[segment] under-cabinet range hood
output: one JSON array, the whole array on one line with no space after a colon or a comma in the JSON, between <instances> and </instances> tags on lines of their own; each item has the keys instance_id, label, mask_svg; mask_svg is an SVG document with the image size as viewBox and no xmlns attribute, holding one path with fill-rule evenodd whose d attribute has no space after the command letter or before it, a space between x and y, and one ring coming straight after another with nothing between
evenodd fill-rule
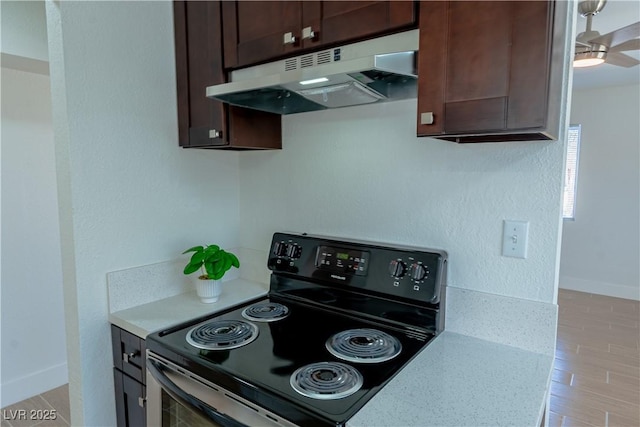
<instances>
[{"instance_id":1,"label":"under-cabinet range hood","mask_svg":"<svg viewBox=\"0 0 640 427\"><path fill-rule=\"evenodd\" d=\"M231 72L230 77L231 82L208 87L206 91L207 96L230 104L284 115L333 108L412 98L416 98L417 88L416 53L418 46L418 29L374 39L324 50Z\"/></svg>"}]
</instances>

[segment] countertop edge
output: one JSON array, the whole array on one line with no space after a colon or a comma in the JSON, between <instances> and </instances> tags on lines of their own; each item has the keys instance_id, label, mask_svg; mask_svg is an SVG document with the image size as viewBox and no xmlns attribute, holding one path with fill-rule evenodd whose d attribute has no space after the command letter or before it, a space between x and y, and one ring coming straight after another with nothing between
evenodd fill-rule
<instances>
[{"instance_id":1,"label":"countertop edge","mask_svg":"<svg viewBox=\"0 0 640 427\"><path fill-rule=\"evenodd\" d=\"M254 299L266 296L268 292L268 285L239 278L221 283L223 287L221 296L217 302L209 304L200 302L194 290L188 292L129 308L109 314L108 318L110 323L144 339L151 333L200 317L216 313Z\"/></svg>"}]
</instances>

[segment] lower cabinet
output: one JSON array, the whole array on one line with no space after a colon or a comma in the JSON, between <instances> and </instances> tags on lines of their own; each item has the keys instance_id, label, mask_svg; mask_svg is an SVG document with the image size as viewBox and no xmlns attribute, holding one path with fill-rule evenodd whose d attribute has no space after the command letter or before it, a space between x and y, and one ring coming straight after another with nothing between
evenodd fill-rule
<instances>
[{"instance_id":1,"label":"lower cabinet","mask_svg":"<svg viewBox=\"0 0 640 427\"><path fill-rule=\"evenodd\" d=\"M118 427L146 427L146 416L145 399L146 393L144 385L128 376L118 369L114 368L114 378L117 416L117 423Z\"/></svg>"},{"instance_id":2,"label":"lower cabinet","mask_svg":"<svg viewBox=\"0 0 640 427\"><path fill-rule=\"evenodd\" d=\"M112 324L111 328L112 336L112 346L114 365L114 378L117 421L117 427L146 427L146 409L145 346L145 340L138 337Z\"/></svg>"}]
</instances>

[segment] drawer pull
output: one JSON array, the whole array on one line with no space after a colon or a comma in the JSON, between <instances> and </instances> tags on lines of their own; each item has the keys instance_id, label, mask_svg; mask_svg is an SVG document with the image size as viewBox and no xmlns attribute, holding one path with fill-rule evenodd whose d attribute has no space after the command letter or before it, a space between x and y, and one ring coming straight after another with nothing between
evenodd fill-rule
<instances>
[{"instance_id":1,"label":"drawer pull","mask_svg":"<svg viewBox=\"0 0 640 427\"><path fill-rule=\"evenodd\" d=\"M283 44L286 45L291 44L295 44L297 40L295 36L294 36L292 32L287 32L289 33L285 33L283 37Z\"/></svg>"},{"instance_id":2,"label":"drawer pull","mask_svg":"<svg viewBox=\"0 0 640 427\"><path fill-rule=\"evenodd\" d=\"M310 25L309 27L307 27L303 28L302 33L302 39L314 39L316 36L316 31L315 33Z\"/></svg>"},{"instance_id":3,"label":"drawer pull","mask_svg":"<svg viewBox=\"0 0 640 427\"><path fill-rule=\"evenodd\" d=\"M433 112L427 112L425 113L421 113L420 118L420 123L423 125L430 125L434 123L434 116Z\"/></svg>"},{"instance_id":4,"label":"drawer pull","mask_svg":"<svg viewBox=\"0 0 640 427\"><path fill-rule=\"evenodd\" d=\"M126 363L130 363L130 359L140 355L140 352L136 350L136 351L129 353L123 353L123 361Z\"/></svg>"}]
</instances>

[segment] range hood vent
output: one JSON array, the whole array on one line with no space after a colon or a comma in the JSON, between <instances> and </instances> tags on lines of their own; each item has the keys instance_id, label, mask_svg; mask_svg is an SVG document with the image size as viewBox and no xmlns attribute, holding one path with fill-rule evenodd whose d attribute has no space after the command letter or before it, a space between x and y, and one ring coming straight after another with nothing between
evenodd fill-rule
<instances>
[{"instance_id":1,"label":"range hood vent","mask_svg":"<svg viewBox=\"0 0 640 427\"><path fill-rule=\"evenodd\" d=\"M325 50L231 72L231 82L206 88L206 96L230 104L283 115L378 102L415 98L417 93L416 53L418 46L418 29L406 32Z\"/></svg>"}]
</instances>

